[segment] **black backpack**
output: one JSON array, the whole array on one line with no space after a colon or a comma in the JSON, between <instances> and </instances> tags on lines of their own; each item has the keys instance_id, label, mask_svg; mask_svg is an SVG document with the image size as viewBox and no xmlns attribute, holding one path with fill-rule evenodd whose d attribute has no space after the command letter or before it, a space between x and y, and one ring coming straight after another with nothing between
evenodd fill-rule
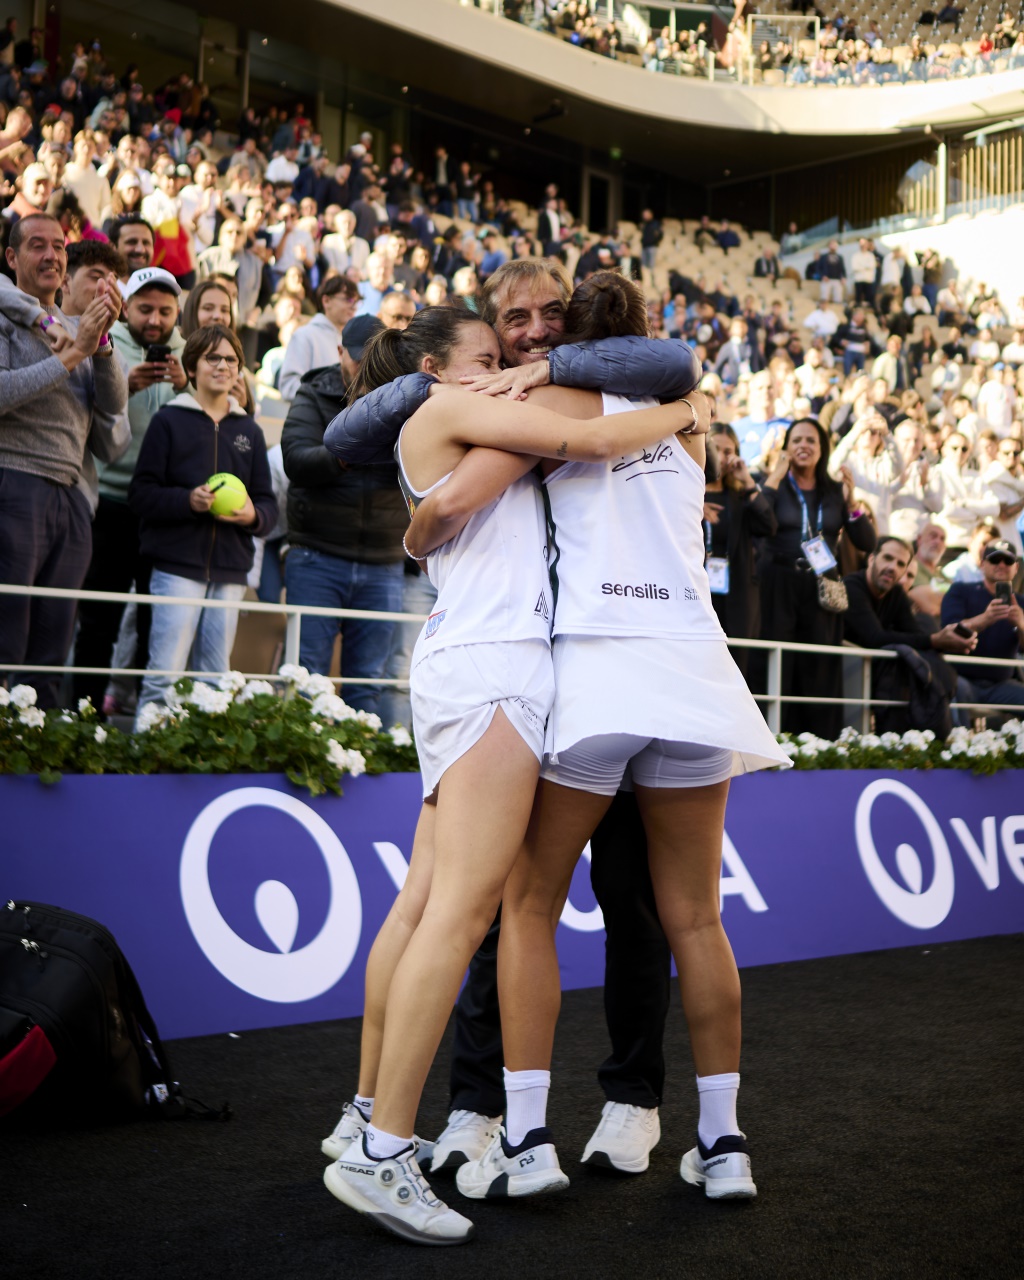
<instances>
[{"instance_id":1,"label":"black backpack","mask_svg":"<svg viewBox=\"0 0 1024 1280\"><path fill-rule=\"evenodd\" d=\"M111 933L95 920L60 908L27 901L9 901L0 908L0 1117L16 1111L16 1122L89 1123L145 1118L184 1118L198 1113L186 1100L172 1074L168 1058L132 970ZM231 1113L226 1105L218 1112L197 1104L212 1119L227 1119Z\"/></svg>"}]
</instances>

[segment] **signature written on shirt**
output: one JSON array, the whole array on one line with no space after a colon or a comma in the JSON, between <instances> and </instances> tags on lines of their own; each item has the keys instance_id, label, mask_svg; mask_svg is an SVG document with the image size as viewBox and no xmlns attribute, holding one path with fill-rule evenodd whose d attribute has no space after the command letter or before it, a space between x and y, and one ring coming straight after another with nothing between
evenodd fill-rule
<instances>
[{"instance_id":1,"label":"signature written on shirt","mask_svg":"<svg viewBox=\"0 0 1024 1280\"><path fill-rule=\"evenodd\" d=\"M612 467L613 473L632 472L625 477L627 481L643 476L664 473L678 474L675 466L658 466L663 462L674 462L673 450L669 444L662 442L653 449L645 449L636 457L629 459L624 458Z\"/></svg>"}]
</instances>

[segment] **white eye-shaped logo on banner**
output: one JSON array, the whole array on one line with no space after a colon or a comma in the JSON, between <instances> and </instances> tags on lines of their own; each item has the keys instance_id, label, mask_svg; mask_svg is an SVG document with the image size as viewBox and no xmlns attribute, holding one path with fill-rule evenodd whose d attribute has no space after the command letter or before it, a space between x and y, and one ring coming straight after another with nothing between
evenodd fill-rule
<instances>
[{"instance_id":1,"label":"white eye-shaped logo on banner","mask_svg":"<svg viewBox=\"0 0 1024 1280\"><path fill-rule=\"evenodd\" d=\"M953 903L955 886L952 857L940 825L924 801L906 785L891 779L880 779L868 785L860 796L855 813L855 835L860 859L871 886L889 911L906 924L917 929L933 929L947 917ZM895 863L905 884L898 883L885 868L878 854L871 828L871 815L875 800L881 795L891 795L903 800L919 819L929 840L934 866L933 879L927 890L923 890L924 872L921 858L912 845L903 842L895 850Z\"/></svg>"},{"instance_id":2,"label":"white eye-shaped logo on banner","mask_svg":"<svg viewBox=\"0 0 1024 1280\"><path fill-rule=\"evenodd\" d=\"M295 797L268 788L250 787L226 793L207 805L195 819L184 842L179 875L181 896L186 917L197 943L211 963L232 984L251 995L277 1003L294 1003L312 999L330 990L347 971L355 955L361 934L362 906L357 877L345 849L332 829L316 812ZM278 953L261 950L238 936L221 915L210 888L208 866L211 843L222 823L237 811L254 806L274 807L295 819L314 840L326 864L330 885L330 902L326 920L317 936L298 951L290 951L298 931L299 909L292 891L280 881L268 880L257 887L254 904L256 916Z\"/></svg>"}]
</instances>

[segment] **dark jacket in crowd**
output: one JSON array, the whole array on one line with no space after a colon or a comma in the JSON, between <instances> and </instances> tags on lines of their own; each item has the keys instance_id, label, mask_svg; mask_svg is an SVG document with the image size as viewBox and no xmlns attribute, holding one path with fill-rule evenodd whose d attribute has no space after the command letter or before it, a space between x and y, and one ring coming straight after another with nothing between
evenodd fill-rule
<instances>
[{"instance_id":1,"label":"dark jacket in crowd","mask_svg":"<svg viewBox=\"0 0 1024 1280\"><path fill-rule=\"evenodd\" d=\"M267 536L279 518L263 433L252 417L237 408L216 424L190 394L178 395L152 417L144 438L128 495L128 504L140 520L140 550L158 570L193 580L223 583L244 583L254 560L253 536ZM208 512L197 512L191 509L190 492L221 471L241 479L255 507L256 523L248 528L222 522Z\"/></svg>"},{"instance_id":2,"label":"dark jacket in crowd","mask_svg":"<svg viewBox=\"0 0 1024 1280\"><path fill-rule=\"evenodd\" d=\"M901 586L895 585L880 599L873 594L868 583L866 569L845 576L849 607L845 615L845 638L863 648L875 649L898 644L921 650L931 650L931 637L918 626L909 598Z\"/></svg>"},{"instance_id":3,"label":"dark jacket in crowd","mask_svg":"<svg viewBox=\"0 0 1024 1280\"><path fill-rule=\"evenodd\" d=\"M685 395L695 387L701 378L700 362L684 342L625 336L556 347L549 355L550 384L600 390L622 395L651 396L668 401ZM435 380L427 374L413 372L375 390L338 413L325 432L323 442L331 453L353 465L391 461L393 448L403 423L424 403Z\"/></svg>"},{"instance_id":4,"label":"dark jacket in crowd","mask_svg":"<svg viewBox=\"0 0 1024 1280\"><path fill-rule=\"evenodd\" d=\"M777 527L774 513L761 492L756 488L744 493L725 486L721 491L707 491L706 502L722 508L717 525L705 526L705 538L711 539L711 554L728 558L729 588L727 595L712 595L713 607L728 637L759 638L761 629L760 597L756 569L755 539L774 536ZM736 649L733 655L742 672L746 674L750 649Z\"/></svg>"},{"instance_id":5,"label":"dark jacket in crowd","mask_svg":"<svg viewBox=\"0 0 1024 1280\"><path fill-rule=\"evenodd\" d=\"M346 389L339 365L313 370L303 376L284 425L281 442L284 468L290 482L287 509L289 543L368 565L394 563L404 558L402 539L409 519L399 485L395 461L373 465L343 467L324 445L324 431L344 405Z\"/></svg>"},{"instance_id":6,"label":"dark jacket in crowd","mask_svg":"<svg viewBox=\"0 0 1024 1280\"><path fill-rule=\"evenodd\" d=\"M959 582L952 585L942 600L941 619L943 627L982 614L993 599L984 582L970 583ZM972 656L978 658L1013 659L1020 653L1021 643L1015 626L1008 619L994 623L978 633L978 642ZM990 667L961 664L958 670L969 680L990 681L997 684L1015 677L1013 668L994 666ZM1024 608L1024 596L1015 593L1016 603Z\"/></svg>"}]
</instances>

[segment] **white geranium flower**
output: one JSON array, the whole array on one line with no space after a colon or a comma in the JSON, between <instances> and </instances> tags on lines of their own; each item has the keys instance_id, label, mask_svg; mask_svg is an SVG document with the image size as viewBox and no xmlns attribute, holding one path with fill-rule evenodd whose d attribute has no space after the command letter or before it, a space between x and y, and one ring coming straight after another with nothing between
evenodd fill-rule
<instances>
[{"instance_id":1,"label":"white geranium flower","mask_svg":"<svg viewBox=\"0 0 1024 1280\"><path fill-rule=\"evenodd\" d=\"M83 697L78 700L77 709L80 716L89 716L94 710L90 697Z\"/></svg>"},{"instance_id":2,"label":"white geranium flower","mask_svg":"<svg viewBox=\"0 0 1024 1280\"><path fill-rule=\"evenodd\" d=\"M815 740L815 735L807 731L797 734L797 743L807 743Z\"/></svg>"},{"instance_id":3,"label":"white geranium flower","mask_svg":"<svg viewBox=\"0 0 1024 1280\"><path fill-rule=\"evenodd\" d=\"M268 680L253 680L246 683L244 687L237 695L235 701L241 703L248 702L257 696L266 694L275 695L276 691L274 687Z\"/></svg>"},{"instance_id":4,"label":"white geranium flower","mask_svg":"<svg viewBox=\"0 0 1024 1280\"><path fill-rule=\"evenodd\" d=\"M310 677L307 668L294 664L286 664L281 666L278 673L283 680L296 686L300 691L305 689Z\"/></svg>"},{"instance_id":5,"label":"white geranium flower","mask_svg":"<svg viewBox=\"0 0 1024 1280\"><path fill-rule=\"evenodd\" d=\"M883 741L877 735L871 734L866 734L861 737L860 744L864 749L872 749L880 747Z\"/></svg>"},{"instance_id":6,"label":"white geranium flower","mask_svg":"<svg viewBox=\"0 0 1024 1280\"><path fill-rule=\"evenodd\" d=\"M31 686L20 684L11 689L10 701L20 710L35 706L37 699L36 690Z\"/></svg>"},{"instance_id":7,"label":"white geranium flower","mask_svg":"<svg viewBox=\"0 0 1024 1280\"><path fill-rule=\"evenodd\" d=\"M313 674L308 677L303 687L303 693L312 700L323 694L333 695L336 691L334 682L327 676L320 674Z\"/></svg>"},{"instance_id":8,"label":"white geranium flower","mask_svg":"<svg viewBox=\"0 0 1024 1280\"><path fill-rule=\"evenodd\" d=\"M407 747L412 745L412 738L408 730L403 725L397 725L390 730L390 735L395 746L400 747Z\"/></svg>"},{"instance_id":9,"label":"white geranium flower","mask_svg":"<svg viewBox=\"0 0 1024 1280\"><path fill-rule=\"evenodd\" d=\"M107 740L108 734L106 729L102 725L98 725L95 729L94 734L96 743L102 745Z\"/></svg>"},{"instance_id":10,"label":"white geranium flower","mask_svg":"<svg viewBox=\"0 0 1024 1280\"><path fill-rule=\"evenodd\" d=\"M45 715L43 711L33 706L29 706L19 712L19 721L28 727L33 728L42 728L45 724Z\"/></svg>"},{"instance_id":11,"label":"white geranium flower","mask_svg":"<svg viewBox=\"0 0 1024 1280\"><path fill-rule=\"evenodd\" d=\"M163 726L171 717L172 713L170 707L152 701L144 706L137 718L137 732L146 732Z\"/></svg>"},{"instance_id":12,"label":"white geranium flower","mask_svg":"<svg viewBox=\"0 0 1024 1280\"><path fill-rule=\"evenodd\" d=\"M219 690L235 695L241 692L244 688L246 683L245 678L239 671L231 671L222 675L218 683Z\"/></svg>"},{"instance_id":13,"label":"white geranium flower","mask_svg":"<svg viewBox=\"0 0 1024 1280\"><path fill-rule=\"evenodd\" d=\"M848 744L854 742L859 736L858 731L851 726L845 726L842 730L839 737L838 742Z\"/></svg>"},{"instance_id":14,"label":"white geranium flower","mask_svg":"<svg viewBox=\"0 0 1024 1280\"><path fill-rule=\"evenodd\" d=\"M952 752L948 750L941 751L941 759L947 762L951 761L953 757Z\"/></svg>"},{"instance_id":15,"label":"white geranium flower","mask_svg":"<svg viewBox=\"0 0 1024 1280\"><path fill-rule=\"evenodd\" d=\"M335 739L330 739L328 743L327 758L341 772L347 772L354 777L364 773L366 769L366 761L362 753L355 749L347 750L341 746Z\"/></svg>"},{"instance_id":16,"label":"white geranium flower","mask_svg":"<svg viewBox=\"0 0 1024 1280\"><path fill-rule=\"evenodd\" d=\"M382 720L376 713L369 713L361 710L355 713L355 718L359 723L363 724L373 731L379 732L382 728Z\"/></svg>"},{"instance_id":17,"label":"white geranium flower","mask_svg":"<svg viewBox=\"0 0 1024 1280\"><path fill-rule=\"evenodd\" d=\"M881 735L880 741L882 746L891 749L900 745L900 735L893 732L886 732Z\"/></svg>"},{"instance_id":18,"label":"white geranium flower","mask_svg":"<svg viewBox=\"0 0 1024 1280\"><path fill-rule=\"evenodd\" d=\"M836 754L840 756L848 756L849 752L847 747L841 743L838 743L835 747Z\"/></svg>"},{"instance_id":19,"label":"white geranium flower","mask_svg":"<svg viewBox=\"0 0 1024 1280\"><path fill-rule=\"evenodd\" d=\"M323 726L319 722L315 721L311 723L311 728L314 733L319 736L323 730Z\"/></svg>"},{"instance_id":20,"label":"white geranium flower","mask_svg":"<svg viewBox=\"0 0 1024 1280\"><path fill-rule=\"evenodd\" d=\"M817 746L812 742L805 742L799 747L798 752L799 756L803 758L812 759L817 757L819 753Z\"/></svg>"},{"instance_id":21,"label":"white geranium flower","mask_svg":"<svg viewBox=\"0 0 1024 1280\"><path fill-rule=\"evenodd\" d=\"M355 718L357 713L337 695L333 693L321 693L313 701L311 709L314 715L332 722L336 723Z\"/></svg>"},{"instance_id":22,"label":"white geranium flower","mask_svg":"<svg viewBox=\"0 0 1024 1280\"><path fill-rule=\"evenodd\" d=\"M791 758L795 758L799 752L800 749L795 742L788 741L782 741L780 745L785 754Z\"/></svg>"},{"instance_id":23,"label":"white geranium flower","mask_svg":"<svg viewBox=\"0 0 1024 1280\"><path fill-rule=\"evenodd\" d=\"M0 707L5 707L10 705L11 699L10 694L5 686L0 686Z\"/></svg>"},{"instance_id":24,"label":"white geranium flower","mask_svg":"<svg viewBox=\"0 0 1024 1280\"><path fill-rule=\"evenodd\" d=\"M231 693L221 690L216 690L203 683L196 683L190 693L185 697L184 701L194 706L199 710L211 714L222 714L228 710L233 699Z\"/></svg>"}]
</instances>

